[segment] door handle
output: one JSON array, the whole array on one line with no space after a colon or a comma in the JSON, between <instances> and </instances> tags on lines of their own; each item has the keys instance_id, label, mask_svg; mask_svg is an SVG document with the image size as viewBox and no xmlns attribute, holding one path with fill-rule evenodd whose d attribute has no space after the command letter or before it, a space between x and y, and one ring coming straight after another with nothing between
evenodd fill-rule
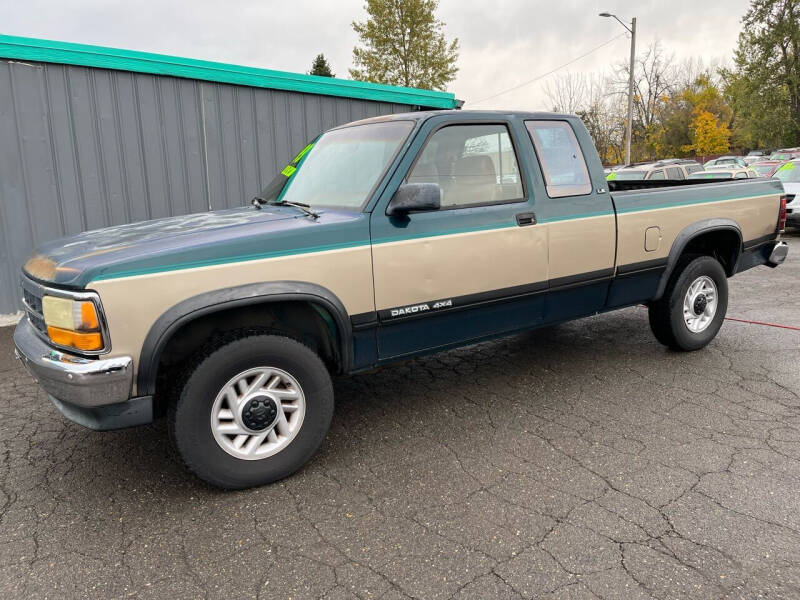
<instances>
[{"instance_id":1,"label":"door handle","mask_svg":"<svg viewBox=\"0 0 800 600\"><path fill-rule=\"evenodd\" d=\"M535 213L531 212L524 213L520 213L516 215L516 221L519 226L526 226L536 224L536 218Z\"/></svg>"}]
</instances>

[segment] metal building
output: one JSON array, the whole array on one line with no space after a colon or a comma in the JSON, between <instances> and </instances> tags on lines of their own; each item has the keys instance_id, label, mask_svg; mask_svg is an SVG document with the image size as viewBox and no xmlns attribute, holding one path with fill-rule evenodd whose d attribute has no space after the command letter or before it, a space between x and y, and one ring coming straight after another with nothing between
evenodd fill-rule
<instances>
[{"instance_id":1,"label":"metal building","mask_svg":"<svg viewBox=\"0 0 800 600\"><path fill-rule=\"evenodd\" d=\"M365 117L428 108L456 108L453 94L319 77L116 49L0 35L0 315L17 312L19 268L37 244L66 235L117 224L241 205L258 192L305 143L329 127Z\"/></svg>"}]
</instances>

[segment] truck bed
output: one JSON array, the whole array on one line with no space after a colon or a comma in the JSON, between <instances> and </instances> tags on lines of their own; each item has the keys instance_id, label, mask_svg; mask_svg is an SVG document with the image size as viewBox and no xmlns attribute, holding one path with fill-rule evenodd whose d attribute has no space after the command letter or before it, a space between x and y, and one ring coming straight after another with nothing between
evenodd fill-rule
<instances>
[{"instance_id":1,"label":"truck bed","mask_svg":"<svg viewBox=\"0 0 800 600\"><path fill-rule=\"evenodd\" d=\"M746 249L776 237L780 197L783 193L782 183L776 179L759 178L755 179L725 180L642 181L608 182L617 219L618 240L617 255L617 268L622 272L657 264L666 260L678 237L688 227L696 223L711 223L740 232L742 245Z\"/></svg>"}]
</instances>

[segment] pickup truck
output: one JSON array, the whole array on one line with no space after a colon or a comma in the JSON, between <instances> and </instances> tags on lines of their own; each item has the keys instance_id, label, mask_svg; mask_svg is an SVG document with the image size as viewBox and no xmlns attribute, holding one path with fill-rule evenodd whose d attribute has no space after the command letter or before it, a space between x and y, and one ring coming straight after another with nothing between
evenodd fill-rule
<instances>
[{"instance_id":1,"label":"pickup truck","mask_svg":"<svg viewBox=\"0 0 800 600\"><path fill-rule=\"evenodd\" d=\"M432 111L377 117L334 128L305 146L249 205L236 209L168 218L92 231L41 246L22 268L21 287L26 314L14 333L16 353L66 418L98 430L145 424L166 413L171 437L188 468L205 481L224 488L241 488L275 481L296 471L314 454L329 428L334 408L332 377L370 370L386 363L637 304L646 304L655 339L676 351L695 351L707 345L720 330L728 303L728 277L757 265L777 266L786 258L788 245L779 239L786 222L785 197L780 180L608 181L586 128L576 116L542 113L463 111Z\"/></svg>"}]
</instances>

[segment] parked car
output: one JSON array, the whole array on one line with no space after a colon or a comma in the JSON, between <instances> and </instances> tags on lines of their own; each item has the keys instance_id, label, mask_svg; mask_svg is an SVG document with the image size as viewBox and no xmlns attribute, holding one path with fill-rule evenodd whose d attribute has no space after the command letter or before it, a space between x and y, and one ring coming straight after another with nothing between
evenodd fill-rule
<instances>
[{"instance_id":1,"label":"parked car","mask_svg":"<svg viewBox=\"0 0 800 600\"><path fill-rule=\"evenodd\" d=\"M777 160L783 162L795 159L800 157L800 149L796 148L791 148L787 149L781 149L776 151L770 155L769 160Z\"/></svg>"},{"instance_id":2,"label":"parked car","mask_svg":"<svg viewBox=\"0 0 800 600\"><path fill-rule=\"evenodd\" d=\"M706 170L694 173L689 176L689 179L741 179L756 178L760 176L753 170L749 168L725 168L722 166L712 166Z\"/></svg>"},{"instance_id":3,"label":"parked car","mask_svg":"<svg viewBox=\"0 0 800 600\"><path fill-rule=\"evenodd\" d=\"M659 162L663 165L668 166L679 166L683 171L686 178L691 173L699 171L703 169L703 167L700 163L693 159L664 159ZM674 179L676 177L669 177L670 179Z\"/></svg>"},{"instance_id":4,"label":"parked car","mask_svg":"<svg viewBox=\"0 0 800 600\"><path fill-rule=\"evenodd\" d=\"M607 176L607 180L660 180L664 179L677 180L682 180L687 178L690 173L702 170L701 165L695 161L691 160L677 159L668 159L655 162L639 163L626 167L614 171Z\"/></svg>"},{"instance_id":5,"label":"parked car","mask_svg":"<svg viewBox=\"0 0 800 600\"><path fill-rule=\"evenodd\" d=\"M800 227L800 192L800 160L796 159L788 162L779 167L775 173L775 177L779 179L782 183L786 194L786 201L787 223L794 227Z\"/></svg>"},{"instance_id":6,"label":"parked car","mask_svg":"<svg viewBox=\"0 0 800 600\"><path fill-rule=\"evenodd\" d=\"M750 168L755 171L759 176L766 177L772 177L777 169L778 169L783 162L775 160L763 160L750 165Z\"/></svg>"},{"instance_id":7,"label":"parked car","mask_svg":"<svg viewBox=\"0 0 800 600\"><path fill-rule=\"evenodd\" d=\"M728 277L757 265L777 266L786 259L782 182L772 179L721 182L607 181L588 132L576 115L517 112L435 111L381 116L331 129L302 149L249 206L102 229L43 244L24 265L21 280L25 315L14 332L15 351L64 416L90 428L107 429L143 424L166 412L169 434L188 468L207 482L228 489L269 483L293 473L313 455L328 430L334 410L332 376L367 371L385 363L646 302L655 339L680 352L704 348L720 331L728 304Z\"/></svg>"},{"instance_id":8,"label":"parked car","mask_svg":"<svg viewBox=\"0 0 800 600\"><path fill-rule=\"evenodd\" d=\"M706 169L712 166L725 166L729 167L733 166L746 167L748 166L743 157L735 156L725 156L705 162L702 166Z\"/></svg>"},{"instance_id":9,"label":"parked car","mask_svg":"<svg viewBox=\"0 0 800 600\"><path fill-rule=\"evenodd\" d=\"M759 150L753 150L749 151L747 157L755 157L762 160L769 156L771 153L771 151L766 149Z\"/></svg>"}]
</instances>

